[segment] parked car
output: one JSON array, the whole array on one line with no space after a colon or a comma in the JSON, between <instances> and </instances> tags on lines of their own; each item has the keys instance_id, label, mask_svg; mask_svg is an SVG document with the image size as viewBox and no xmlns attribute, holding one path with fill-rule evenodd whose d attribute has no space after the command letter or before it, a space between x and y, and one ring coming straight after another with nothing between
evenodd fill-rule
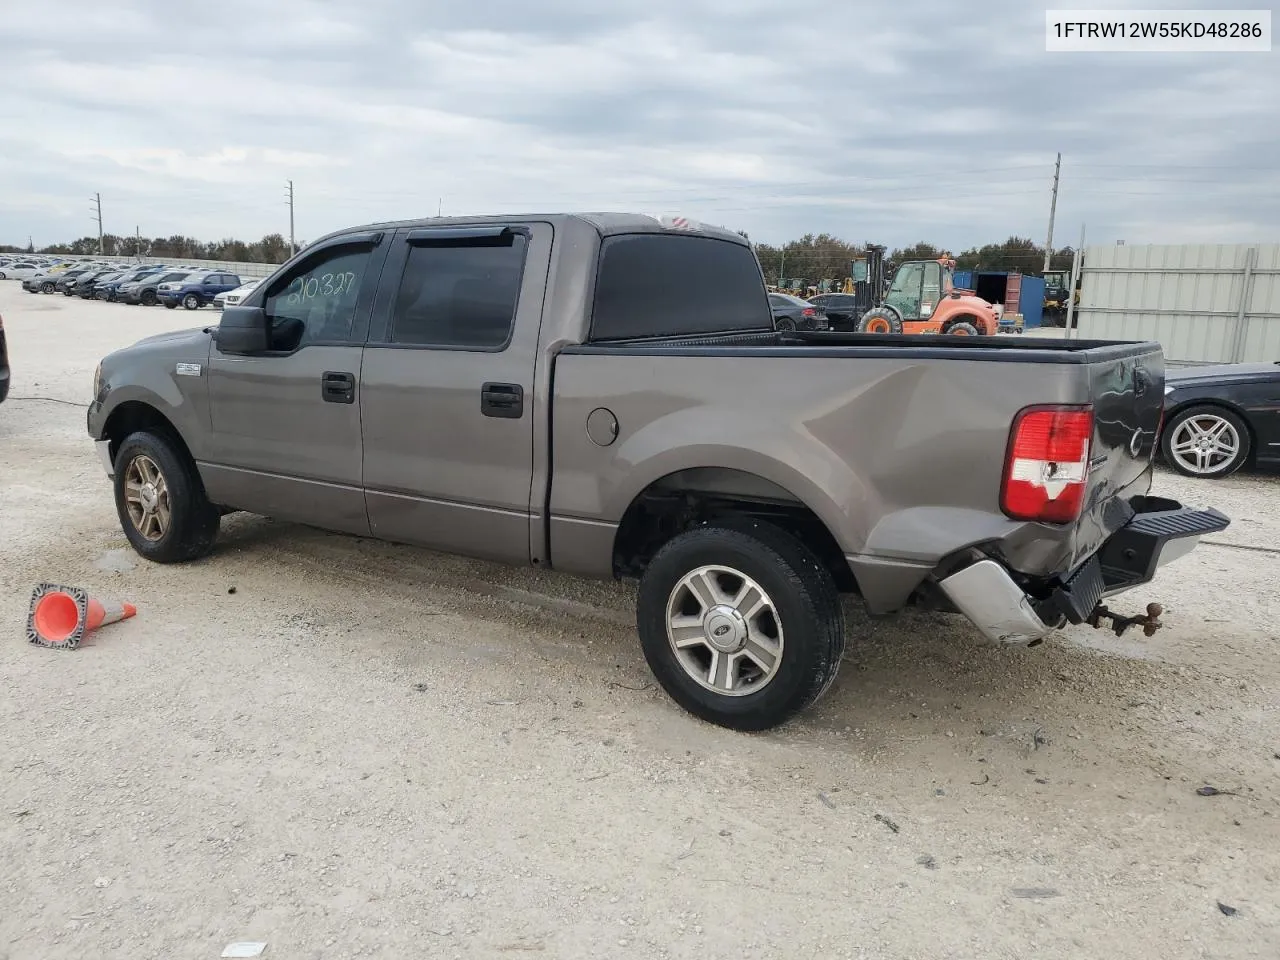
<instances>
[{"instance_id":1,"label":"parked car","mask_svg":"<svg viewBox=\"0 0 1280 960\"><path fill-rule=\"evenodd\" d=\"M228 306L238 305L246 296L261 284L261 278L255 278L243 282L240 287L228 292L221 293L214 297L213 303L214 307L220 310Z\"/></svg>"},{"instance_id":2,"label":"parked car","mask_svg":"<svg viewBox=\"0 0 1280 960\"><path fill-rule=\"evenodd\" d=\"M104 282L109 282L124 276L120 270L114 269L83 277L76 285L73 292L82 299L96 299L100 288Z\"/></svg>"},{"instance_id":3,"label":"parked car","mask_svg":"<svg viewBox=\"0 0 1280 960\"><path fill-rule=\"evenodd\" d=\"M55 273L38 274L23 282L24 289L34 292L49 294L65 290L68 284L73 282L80 276L88 272L88 268L74 268Z\"/></svg>"},{"instance_id":4,"label":"parked car","mask_svg":"<svg viewBox=\"0 0 1280 960\"><path fill-rule=\"evenodd\" d=\"M97 284L96 295L99 299L114 301L118 299L120 287L130 283L143 281L147 278L166 270L165 266L148 264L135 267L119 275L115 279L101 281Z\"/></svg>"},{"instance_id":5,"label":"parked car","mask_svg":"<svg viewBox=\"0 0 1280 960\"><path fill-rule=\"evenodd\" d=\"M0 318L0 402L4 401L8 395L11 377L7 349L7 344L2 316Z\"/></svg>"},{"instance_id":6,"label":"parked car","mask_svg":"<svg viewBox=\"0 0 1280 960\"><path fill-rule=\"evenodd\" d=\"M68 281L65 286L59 281L59 289L67 296L83 295L85 289L92 290L93 284L101 277L112 275L114 271L110 268L93 268Z\"/></svg>"},{"instance_id":7,"label":"parked car","mask_svg":"<svg viewBox=\"0 0 1280 960\"><path fill-rule=\"evenodd\" d=\"M191 274L186 280L161 283L157 290L157 295L166 308L173 309L180 305L189 310L194 310L211 303L217 294L232 291L241 285L241 279L237 275L222 273L203 273Z\"/></svg>"},{"instance_id":8,"label":"parked car","mask_svg":"<svg viewBox=\"0 0 1280 960\"><path fill-rule=\"evenodd\" d=\"M27 261L13 261L0 266L0 280L9 279L18 279L25 280L41 272L41 266Z\"/></svg>"},{"instance_id":9,"label":"parked car","mask_svg":"<svg viewBox=\"0 0 1280 960\"><path fill-rule=\"evenodd\" d=\"M821 311L802 299L787 294L769 293L768 298L776 330L783 331L808 330L823 330L828 329L827 317Z\"/></svg>"},{"instance_id":10,"label":"parked car","mask_svg":"<svg viewBox=\"0 0 1280 960\"><path fill-rule=\"evenodd\" d=\"M1158 567L1230 523L1222 514L1148 496L1162 405L1163 359L1159 344L1047 339L911 338L825 334L820 350L776 332L758 262L746 239L729 230L630 214L404 221L340 231L316 241L208 328L152 336L101 360L86 423L111 482L122 530L139 555L157 562L189 561L213 551L222 514L236 510L503 562L597 577L637 577L639 645L660 684L677 703L708 721L750 731L774 726L818 699L833 683L846 641L840 592L856 593L874 616L919 603L964 614L992 641L1032 645L1061 625L1112 616L1115 595L1149 581Z\"/></svg>"},{"instance_id":11,"label":"parked car","mask_svg":"<svg viewBox=\"0 0 1280 960\"><path fill-rule=\"evenodd\" d=\"M1166 463L1180 474L1207 479L1223 479L1250 462L1260 467L1280 467L1280 362L1197 366L1166 371L1164 392L1166 410L1161 439L1161 453Z\"/></svg>"},{"instance_id":12,"label":"parked car","mask_svg":"<svg viewBox=\"0 0 1280 960\"><path fill-rule=\"evenodd\" d=\"M858 298L851 294L829 293L810 297L808 302L826 315L832 330L855 330L861 318L861 312L858 308Z\"/></svg>"},{"instance_id":13,"label":"parked car","mask_svg":"<svg viewBox=\"0 0 1280 960\"><path fill-rule=\"evenodd\" d=\"M193 273L185 268L177 269L170 269L149 274L137 280L125 283L118 287L116 293L117 299L131 304L154 305L159 302L158 289L162 283L172 283L184 280Z\"/></svg>"}]
</instances>

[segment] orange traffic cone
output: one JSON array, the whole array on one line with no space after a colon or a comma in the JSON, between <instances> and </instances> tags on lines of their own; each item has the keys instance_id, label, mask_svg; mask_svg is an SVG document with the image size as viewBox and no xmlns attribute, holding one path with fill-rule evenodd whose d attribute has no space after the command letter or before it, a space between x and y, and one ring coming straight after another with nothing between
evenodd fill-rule
<instances>
[{"instance_id":1,"label":"orange traffic cone","mask_svg":"<svg viewBox=\"0 0 1280 960\"><path fill-rule=\"evenodd\" d=\"M103 625L136 616L136 606L127 602L105 602L89 596L85 589L42 583L36 587L32 597L26 633L30 642L41 646L70 649L77 647L85 635Z\"/></svg>"}]
</instances>

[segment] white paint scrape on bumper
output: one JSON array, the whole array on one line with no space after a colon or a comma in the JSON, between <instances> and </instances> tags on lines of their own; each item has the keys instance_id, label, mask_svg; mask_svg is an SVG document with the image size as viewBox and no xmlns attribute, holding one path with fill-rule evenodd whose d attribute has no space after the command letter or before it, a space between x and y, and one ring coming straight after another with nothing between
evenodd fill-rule
<instances>
[{"instance_id":1,"label":"white paint scrape on bumper","mask_svg":"<svg viewBox=\"0 0 1280 960\"><path fill-rule=\"evenodd\" d=\"M109 440L102 441L94 441L96 450L108 477L113 479L114 475L114 465L111 457Z\"/></svg>"},{"instance_id":2,"label":"white paint scrape on bumper","mask_svg":"<svg viewBox=\"0 0 1280 960\"><path fill-rule=\"evenodd\" d=\"M1053 629L1042 621L1033 608L1030 600L999 563L985 558L943 580L939 584L952 603L991 641L1009 644L1026 644L1042 638Z\"/></svg>"}]
</instances>

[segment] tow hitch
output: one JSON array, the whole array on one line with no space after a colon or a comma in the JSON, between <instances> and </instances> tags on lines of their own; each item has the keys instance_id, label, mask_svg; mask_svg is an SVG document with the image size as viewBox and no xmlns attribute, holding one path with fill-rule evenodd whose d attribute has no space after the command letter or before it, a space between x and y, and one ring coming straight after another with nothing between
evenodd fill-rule
<instances>
[{"instance_id":1,"label":"tow hitch","mask_svg":"<svg viewBox=\"0 0 1280 960\"><path fill-rule=\"evenodd\" d=\"M1163 606L1154 602L1147 605L1145 614L1125 616L1111 612L1105 605L1099 604L1086 619L1087 623L1096 629L1101 627L1103 618L1111 621L1111 628L1118 638L1130 627L1141 626L1146 637L1152 637L1163 625L1159 618L1163 613Z\"/></svg>"}]
</instances>

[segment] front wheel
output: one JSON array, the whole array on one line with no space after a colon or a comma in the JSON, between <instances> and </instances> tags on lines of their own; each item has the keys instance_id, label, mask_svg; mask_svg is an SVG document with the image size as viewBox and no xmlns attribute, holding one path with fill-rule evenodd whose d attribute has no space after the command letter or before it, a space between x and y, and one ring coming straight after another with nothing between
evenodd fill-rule
<instances>
[{"instance_id":1,"label":"front wheel","mask_svg":"<svg viewBox=\"0 0 1280 960\"><path fill-rule=\"evenodd\" d=\"M40 287L41 292L45 294L52 294L55 290L55 284L52 282L43 282Z\"/></svg>"},{"instance_id":2,"label":"front wheel","mask_svg":"<svg viewBox=\"0 0 1280 960\"><path fill-rule=\"evenodd\" d=\"M177 443L163 435L138 431L128 436L121 445L114 463L114 488L118 514L123 531L136 551L145 558L161 564L193 560L211 552L220 525L220 511L208 501L194 464Z\"/></svg>"},{"instance_id":3,"label":"front wheel","mask_svg":"<svg viewBox=\"0 0 1280 960\"><path fill-rule=\"evenodd\" d=\"M1199 405L1177 412L1164 427L1161 439L1161 451L1166 462L1179 474L1205 479L1221 479L1239 470L1248 459L1251 447L1251 438L1247 425L1238 415L1228 409L1211 405Z\"/></svg>"},{"instance_id":4,"label":"front wheel","mask_svg":"<svg viewBox=\"0 0 1280 960\"><path fill-rule=\"evenodd\" d=\"M893 311L882 307L873 309L862 316L857 328L858 332L863 333L890 334L902 334L903 328L901 318Z\"/></svg>"},{"instance_id":5,"label":"front wheel","mask_svg":"<svg viewBox=\"0 0 1280 960\"><path fill-rule=\"evenodd\" d=\"M164 303L165 308L170 309L176 309L177 304L171 301L166 300Z\"/></svg>"},{"instance_id":6,"label":"front wheel","mask_svg":"<svg viewBox=\"0 0 1280 960\"><path fill-rule=\"evenodd\" d=\"M183 298L182 303L183 307L188 310L195 310L199 308L200 304L199 298L193 294L188 294Z\"/></svg>"},{"instance_id":7,"label":"front wheel","mask_svg":"<svg viewBox=\"0 0 1280 960\"><path fill-rule=\"evenodd\" d=\"M844 647L844 619L836 586L828 570L805 545L777 527L746 519L739 524L701 527L672 538L653 558L641 579L637 609L638 628L646 661L663 688L682 708L711 723L742 731L759 731L777 726L816 701L834 682Z\"/></svg>"},{"instance_id":8,"label":"front wheel","mask_svg":"<svg viewBox=\"0 0 1280 960\"><path fill-rule=\"evenodd\" d=\"M145 290L140 297L140 301L143 305L152 306L157 303L157 295L155 291L151 290Z\"/></svg>"},{"instance_id":9,"label":"front wheel","mask_svg":"<svg viewBox=\"0 0 1280 960\"><path fill-rule=\"evenodd\" d=\"M971 336L979 336L980 332L976 326L972 323L967 321L962 321L952 324L946 331L948 335Z\"/></svg>"}]
</instances>

